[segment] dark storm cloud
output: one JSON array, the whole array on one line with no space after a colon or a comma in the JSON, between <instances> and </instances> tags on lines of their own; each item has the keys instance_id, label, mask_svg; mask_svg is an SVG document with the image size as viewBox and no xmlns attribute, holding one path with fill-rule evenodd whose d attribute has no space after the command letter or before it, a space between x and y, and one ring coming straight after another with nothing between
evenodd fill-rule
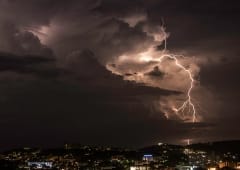
<instances>
[{"instance_id":1,"label":"dark storm cloud","mask_svg":"<svg viewBox=\"0 0 240 170\"><path fill-rule=\"evenodd\" d=\"M0 0L0 51L12 53L7 55L0 55L0 66L1 76L9 71L18 73L24 76L30 74L36 76L35 80L22 81L0 79L1 93L0 99L1 109L0 133L5 136L1 144L5 146L13 146L16 139L20 145L33 144L53 145L62 141L89 143L93 144L140 145L161 141L174 142L190 136L197 139L201 137L206 140L220 138L223 132L227 132L226 138L239 138L238 133L239 127L233 126L239 118L239 108L237 104L239 97L239 81L237 77L239 73L239 59L239 6L236 1L202 1L152 0L148 1L138 0L127 1L121 0L84 1L74 0L66 1L62 0ZM213 120L209 123L216 122L213 126L206 124L186 124L176 121L166 120L161 112L154 110L149 101L159 101L163 95L178 95L178 92L149 87L123 80L121 76L113 75L101 64L127 52L143 50L148 44L153 42L154 38L142 30L145 25L154 29L162 23L163 17L167 30L171 35L168 41L168 49L202 57L208 57L208 61L201 71L200 76L204 87L208 87L216 91L218 99L223 103L217 120ZM125 19L133 16L137 20L139 16L147 17L131 27ZM212 65L212 60L218 62L224 58L232 63L228 64ZM42 44L41 39L33 33L40 33L47 41L47 46ZM148 74L156 76L161 74L156 69ZM47 33L41 32L42 25L49 29Z\"/></svg>"},{"instance_id":2,"label":"dark storm cloud","mask_svg":"<svg viewBox=\"0 0 240 170\"><path fill-rule=\"evenodd\" d=\"M163 77L164 75L164 73L160 70L158 66L155 66L153 69L153 70L148 73L145 74L147 75L157 77Z\"/></svg>"},{"instance_id":3,"label":"dark storm cloud","mask_svg":"<svg viewBox=\"0 0 240 170\"><path fill-rule=\"evenodd\" d=\"M147 12L147 6L146 6L149 2L145 3L147 2L143 0L122 1L118 0L113 1L109 0L102 0L100 4L93 9L93 11L99 12L104 15L107 15L118 18L129 16L136 14L143 14Z\"/></svg>"},{"instance_id":4,"label":"dark storm cloud","mask_svg":"<svg viewBox=\"0 0 240 170\"><path fill-rule=\"evenodd\" d=\"M56 77L61 74L64 75L67 71L64 70L55 66L55 59L47 57L28 55L16 55L8 53L0 53L0 71L1 77L5 77L4 74L5 73L13 72L17 74L26 75L35 75L35 76L47 78L48 77Z\"/></svg>"},{"instance_id":5,"label":"dark storm cloud","mask_svg":"<svg viewBox=\"0 0 240 170\"><path fill-rule=\"evenodd\" d=\"M70 64L66 69L73 71L78 66L83 69L85 73L78 70L79 72L74 71L73 78L65 77L64 81L56 81L49 79L44 81L40 79L32 81L28 81L18 82L13 80L1 82L1 97L2 101L1 106L3 112L1 122L1 129L8 129L9 134L14 134L15 128L18 127L18 134L14 135L4 135L7 136L2 143L3 147L17 146L8 141L16 138L20 138L18 144L42 145L53 146L54 144L66 141L73 142L79 142L91 144L102 144L125 145L131 146L147 144L147 141L152 141L155 136L158 141L159 132L164 138L174 139L174 135L170 135L164 130L173 131L180 131L174 128L182 125L175 121L175 127L171 127L168 122L159 111L155 111L155 116L151 116L149 112L149 107L142 98L150 98L157 99L163 95L178 94L177 92L162 90L158 88L147 87L133 82L124 82L121 77L112 74L95 59L92 52L88 50L73 54L76 58L80 57L80 61L75 59L79 63ZM182 130L181 134L185 135L185 130ZM41 139L48 138L47 142ZM3 130L0 133L5 134Z\"/></svg>"},{"instance_id":6,"label":"dark storm cloud","mask_svg":"<svg viewBox=\"0 0 240 170\"><path fill-rule=\"evenodd\" d=\"M56 60L52 58L49 58L41 56L37 56L27 55L23 56L13 55L14 54L0 52L0 56L1 64L5 65L9 66L7 65L11 66L11 64L15 64L21 66L35 64L48 63L53 62Z\"/></svg>"},{"instance_id":7,"label":"dark storm cloud","mask_svg":"<svg viewBox=\"0 0 240 170\"><path fill-rule=\"evenodd\" d=\"M2 21L2 23L0 19L0 37L1 35L0 42L0 51L9 52L15 54L20 54L20 55L24 54L39 55L52 57L53 55L52 50L47 47L44 45L42 45L38 37L37 37L30 32L24 31L20 31L18 27L15 24L8 21Z\"/></svg>"}]
</instances>

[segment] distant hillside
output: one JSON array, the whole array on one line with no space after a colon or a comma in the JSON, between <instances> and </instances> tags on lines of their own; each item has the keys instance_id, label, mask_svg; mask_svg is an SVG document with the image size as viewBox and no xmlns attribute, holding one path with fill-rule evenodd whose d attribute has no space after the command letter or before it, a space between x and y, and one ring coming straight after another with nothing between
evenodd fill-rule
<instances>
[{"instance_id":1,"label":"distant hillside","mask_svg":"<svg viewBox=\"0 0 240 170\"><path fill-rule=\"evenodd\" d=\"M240 140L234 140L232 141L219 141L215 142L203 143L193 144L186 147L188 148L198 150L202 150L210 152L212 151L220 153L232 152L233 153L239 153L240 155Z\"/></svg>"},{"instance_id":2,"label":"distant hillside","mask_svg":"<svg viewBox=\"0 0 240 170\"><path fill-rule=\"evenodd\" d=\"M184 147L180 145L179 145L163 144L162 145L158 146L160 145L154 145L146 147L139 149L140 152L145 153L157 154L161 153L165 151L177 151L183 149L184 149Z\"/></svg>"}]
</instances>

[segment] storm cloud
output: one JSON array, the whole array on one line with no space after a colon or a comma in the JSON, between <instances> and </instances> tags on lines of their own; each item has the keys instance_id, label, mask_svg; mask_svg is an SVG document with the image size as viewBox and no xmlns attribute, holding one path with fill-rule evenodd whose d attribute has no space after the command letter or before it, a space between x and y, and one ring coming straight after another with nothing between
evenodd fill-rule
<instances>
[{"instance_id":1,"label":"storm cloud","mask_svg":"<svg viewBox=\"0 0 240 170\"><path fill-rule=\"evenodd\" d=\"M190 138L194 141L205 141L221 139L239 139L239 127L234 126L239 118L239 67L239 25L240 10L237 2L220 0L194 2L189 0L178 1L174 0L152 0L148 1L138 0L127 1L123 0L85 0L81 1L73 0L66 1L62 0L0 0L0 103L1 107L0 135L5 136L0 147L12 147L18 145L11 141L18 141L19 146L28 145L54 146L65 142L137 146L147 145L161 141L175 143L180 143L185 139ZM164 66L145 57L149 49L154 49L153 55L159 55L164 49L172 53L186 56L179 59L184 65L192 70L196 81L194 92L194 98L203 121L195 124L183 122L176 115L172 115L173 119L168 120L164 112L175 102L182 102L189 82L182 70L173 66L171 59L164 61ZM164 47L166 38L167 49ZM227 134L222 137L223 131Z\"/></svg>"}]
</instances>

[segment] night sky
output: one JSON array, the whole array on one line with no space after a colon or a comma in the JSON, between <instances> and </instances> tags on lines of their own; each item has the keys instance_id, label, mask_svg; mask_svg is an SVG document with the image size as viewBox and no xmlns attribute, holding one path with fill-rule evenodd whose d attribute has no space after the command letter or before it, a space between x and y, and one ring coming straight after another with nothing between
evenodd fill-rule
<instances>
[{"instance_id":1,"label":"night sky","mask_svg":"<svg viewBox=\"0 0 240 170\"><path fill-rule=\"evenodd\" d=\"M240 98L240 5L237 0L111 0L0 0L0 139L0 149L28 146L53 147L60 146L66 142L83 144L139 147L164 142L178 144L186 144L187 138L192 142L204 142L218 140L240 139L240 106L239 102ZM190 81L184 70L176 67L172 59L165 59L161 64L157 58L164 54L176 54L178 60L185 68L190 70L194 78L194 87L191 93L192 101L196 109L196 122L191 122L192 112L191 108L187 108L179 114L175 113L173 107L179 107L186 99Z\"/></svg>"}]
</instances>

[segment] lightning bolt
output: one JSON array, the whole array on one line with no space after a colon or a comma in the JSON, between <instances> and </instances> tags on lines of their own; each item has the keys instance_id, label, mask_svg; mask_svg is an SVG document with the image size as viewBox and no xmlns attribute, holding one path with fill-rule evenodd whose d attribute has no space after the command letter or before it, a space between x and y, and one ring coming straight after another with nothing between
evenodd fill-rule
<instances>
[{"instance_id":1,"label":"lightning bolt","mask_svg":"<svg viewBox=\"0 0 240 170\"><path fill-rule=\"evenodd\" d=\"M185 71L189 77L190 81L190 85L187 92L187 100L184 102L183 103L180 107L174 109L177 113L182 112L187 108L185 107L189 107L192 111L192 121L193 123L196 122L196 111L195 106L192 101L191 93L194 86L194 81L193 76L190 70L185 67L181 64L179 62L177 58L177 56L173 55L164 55L159 59L166 57L174 60L176 65L177 66Z\"/></svg>"},{"instance_id":2,"label":"lightning bolt","mask_svg":"<svg viewBox=\"0 0 240 170\"><path fill-rule=\"evenodd\" d=\"M179 112L183 112L184 114L184 110L188 107L189 107L189 112L191 108L192 110L192 123L195 123L196 121L196 111L195 106L192 101L191 93L194 86L194 79L192 74L190 70L185 67L181 64L179 62L176 55L164 55L160 57L160 62L162 58L166 57L174 60L176 65L177 66L182 69L188 74L190 81L190 85L187 92L187 100L183 102L183 103L180 107L176 108L174 108L174 111L178 114ZM165 38L164 41L164 53L167 49L167 38ZM165 33L164 21L162 18L162 28L164 31ZM187 144L190 145L190 139L187 139Z\"/></svg>"},{"instance_id":3,"label":"lightning bolt","mask_svg":"<svg viewBox=\"0 0 240 170\"><path fill-rule=\"evenodd\" d=\"M180 107L172 109L178 114L180 112L184 113L184 110L188 107L190 112L191 109L192 111L192 122L195 123L196 121L196 111L194 103L192 101L191 93L194 86L194 79L190 69L188 69L178 61L177 55L171 54L165 54L161 56L160 55L159 62L161 62L164 57L169 58L174 60L176 65L177 66L186 72L190 80L190 85L187 91L187 100L183 102L183 103ZM167 49L167 38L165 35L164 44L164 48L163 52L165 52ZM165 34L165 30L164 21L162 17L162 29Z\"/></svg>"},{"instance_id":4,"label":"lightning bolt","mask_svg":"<svg viewBox=\"0 0 240 170\"><path fill-rule=\"evenodd\" d=\"M196 115L196 111L194 103L193 104L191 94L193 87L194 89L194 83L195 81L192 74L190 69L188 69L183 65L179 62L178 57L185 57L181 55L170 54L166 54L167 48L167 38L165 38L164 41L164 46L163 53L160 57L156 58L154 58L150 56L149 55L147 59L144 57L146 57L144 53L142 55L143 59L148 62L152 61L156 62L161 63L164 58L166 58L171 59L175 61L175 65L181 69L185 71L185 72L188 76L190 81L190 83L189 87L187 91L187 98L180 107L176 108L172 108L172 109L179 117L179 113L183 113L184 114L185 109L187 109L188 107L189 112L192 112L192 121L194 124L197 120ZM165 29L163 26L162 28L165 33Z\"/></svg>"},{"instance_id":5,"label":"lightning bolt","mask_svg":"<svg viewBox=\"0 0 240 170\"><path fill-rule=\"evenodd\" d=\"M186 108L188 107L192 112L192 121L193 123L196 122L196 111L194 103L192 101L191 93L194 86L194 79L192 74L190 70L191 69L188 69L183 65L179 62L178 57L179 57L178 55L168 54L164 54L157 58L152 58L148 60L161 63L165 57L166 58L171 59L175 61L175 65L181 69L185 71L188 76L190 80L190 84L188 89L187 92L187 98L180 107L176 108L173 108L173 111L175 111L177 115L178 114L181 112L183 113Z\"/></svg>"},{"instance_id":6,"label":"lightning bolt","mask_svg":"<svg viewBox=\"0 0 240 170\"><path fill-rule=\"evenodd\" d=\"M176 55L165 55L161 57L165 57L165 56L171 59L174 59L177 66L185 71L189 77L190 81L190 85L187 92L187 99L181 106L174 110L177 112L175 113L184 112L185 109L188 105L190 110L191 108L192 110L192 122L195 123L196 121L196 111L195 106L192 101L191 93L194 86L194 79L192 74L190 70L185 67L181 64L179 62ZM167 49L167 40L165 37L164 44L164 51L168 50ZM164 26L163 24L163 28L165 29Z\"/></svg>"}]
</instances>

